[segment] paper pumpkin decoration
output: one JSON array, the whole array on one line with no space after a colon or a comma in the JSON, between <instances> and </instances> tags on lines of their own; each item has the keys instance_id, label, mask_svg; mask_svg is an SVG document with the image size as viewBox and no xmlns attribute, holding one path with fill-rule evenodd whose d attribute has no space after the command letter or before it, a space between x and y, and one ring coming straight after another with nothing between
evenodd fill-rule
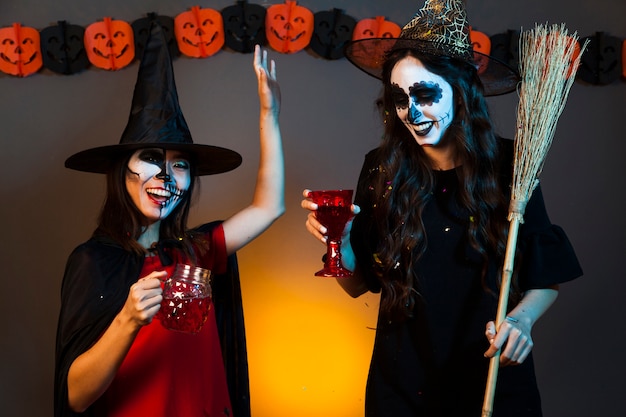
<instances>
[{"instance_id":1,"label":"paper pumpkin decoration","mask_svg":"<svg viewBox=\"0 0 626 417\"><path fill-rule=\"evenodd\" d=\"M382 43L386 44L385 38L398 38L402 29L398 24L386 20L384 16L377 16L374 18L369 18L358 21L353 31L352 37L354 41L366 39L383 39L382 41L358 42L353 45L353 48L359 50L358 55L369 59L362 58L362 64L374 68L378 67L381 63L377 61L378 53Z\"/></svg>"},{"instance_id":2,"label":"paper pumpkin decoration","mask_svg":"<svg viewBox=\"0 0 626 417\"><path fill-rule=\"evenodd\" d=\"M401 32L401 27L396 23L386 20L384 16L377 16L374 18L361 19L356 25L353 31L353 40L367 39L372 38L398 38Z\"/></svg>"},{"instance_id":3,"label":"paper pumpkin decoration","mask_svg":"<svg viewBox=\"0 0 626 417\"><path fill-rule=\"evenodd\" d=\"M8 74L21 77L25 77L37 72L42 66L42 58L40 48L40 34L36 29L23 26L19 23L15 23L10 27L0 28L0 70Z\"/></svg>"},{"instance_id":4,"label":"paper pumpkin decoration","mask_svg":"<svg viewBox=\"0 0 626 417\"><path fill-rule=\"evenodd\" d=\"M485 34L481 32L473 30L470 26L470 31L469 35L471 44L472 42L473 51L479 53L474 53L474 61L477 68L478 75L485 72L489 63L489 57L491 50L491 42L489 37Z\"/></svg>"},{"instance_id":5,"label":"paper pumpkin decoration","mask_svg":"<svg viewBox=\"0 0 626 417\"><path fill-rule=\"evenodd\" d=\"M515 69L519 67L519 43L520 31L509 30L506 32L492 35L490 38L491 44L491 49L490 56L506 64Z\"/></svg>"},{"instance_id":6,"label":"paper pumpkin decoration","mask_svg":"<svg viewBox=\"0 0 626 417\"><path fill-rule=\"evenodd\" d=\"M205 58L213 55L219 51L224 44L224 29L222 15L216 10L197 6L193 6L190 10L183 12L176 16L174 20L175 34L181 53L187 56L197 58Z\"/></svg>"},{"instance_id":7,"label":"paper pumpkin decoration","mask_svg":"<svg viewBox=\"0 0 626 417\"><path fill-rule=\"evenodd\" d=\"M314 14L314 31L309 46L316 53L322 57L333 60L344 57L344 45L351 40L356 21L353 17L347 15L340 9L335 8L330 11L322 11Z\"/></svg>"},{"instance_id":8,"label":"paper pumpkin decoration","mask_svg":"<svg viewBox=\"0 0 626 417\"><path fill-rule=\"evenodd\" d=\"M158 15L151 11L146 17L135 20L131 24L133 31L135 47L135 57L140 60L143 55L146 42L150 33L150 26L153 21L157 22L161 27L165 37L170 55L173 59L181 54L180 53L174 33L174 19L168 16Z\"/></svg>"},{"instance_id":9,"label":"paper pumpkin decoration","mask_svg":"<svg viewBox=\"0 0 626 417\"><path fill-rule=\"evenodd\" d=\"M235 51L245 53L252 53L256 44L263 46L267 44L266 32L265 30L266 8L261 5L255 4L250 4L241 0L236 2L236 5L226 7L221 11L224 27L225 46Z\"/></svg>"},{"instance_id":10,"label":"paper pumpkin decoration","mask_svg":"<svg viewBox=\"0 0 626 417\"><path fill-rule=\"evenodd\" d=\"M269 45L275 50L282 53L295 53L305 48L309 44L313 34L314 17L312 12L308 9L302 6L297 5L295 0L286 0L284 4L278 4L270 6L267 10L265 27L266 31L266 35Z\"/></svg>"},{"instance_id":11,"label":"paper pumpkin decoration","mask_svg":"<svg viewBox=\"0 0 626 417\"><path fill-rule=\"evenodd\" d=\"M67 75L79 72L89 67L90 63L84 45L84 37L85 29L81 26L67 23L66 21L59 21L57 25L46 27L40 33L42 58L44 66L54 72Z\"/></svg>"},{"instance_id":12,"label":"paper pumpkin decoration","mask_svg":"<svg viewBox=\"0 0 626 417\"><path fill-rule=\"evenodd\" d=\"M615 37L607 35L602 32L596 32L595 36L591 36L580 40L581 44L588 40L590 41L585 52L581 58L581 64L577 73L578 78L588 83L596 85L606 85L611 83L619 78L622 71L621 64L622 64L620 55L622 50L622 41Z\"/></svg>"},{"instance_id":13,"label":"paper pumpkin decoration","mask_svg":"<svg viewBox=\"0 0 626 417\"><path fill-rule=\"evenodd\" d=\"M86 27L84 38L85 47L89 61L96 67L107 70L118 70L127 66L133 61L135 53L133 31L130 24L121 20L114 20L109 17L105 17L102 21L95 22Z\"/></svg>"}]
</instances>

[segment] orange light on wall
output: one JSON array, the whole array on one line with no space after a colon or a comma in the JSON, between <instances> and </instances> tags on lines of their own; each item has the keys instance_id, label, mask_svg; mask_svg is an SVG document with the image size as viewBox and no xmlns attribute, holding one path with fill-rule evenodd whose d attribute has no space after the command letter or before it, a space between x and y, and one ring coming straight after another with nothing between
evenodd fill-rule
<instances>
[{"instance_id":1,"label":"orange light on wall","mask_svg":"<svg viewBox=\"0 0 626 417\"><path fill-rule=\"evenodd\" d=\"M271 250L264 254L265 248L280 247L285 243L275 242L262 235L263 243L256 242L242 250L238 256L242 281L242 291L246 328L250 377L251 405L253 415L261 417L343 417L362 416L364 411L365 387L373 345L378 307L378 295L368 293L354 300L332 278L314 277L313 273L321 266L315 250L315 263L306 263L307 255L281 260L279 275L267 259L272 259ZM301 248L304 254L307 248Z\"/></svg>"}]
</instances>

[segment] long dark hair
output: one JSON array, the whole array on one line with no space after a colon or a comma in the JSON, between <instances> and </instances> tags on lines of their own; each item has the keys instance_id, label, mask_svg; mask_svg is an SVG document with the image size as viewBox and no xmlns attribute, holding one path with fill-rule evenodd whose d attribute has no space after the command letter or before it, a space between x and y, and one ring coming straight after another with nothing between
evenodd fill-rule
<instances>
[{"instance_id":1,"label":"long dark hair","mask_svg":"<svg viewBox=\"0 0 626 417\"><path fill-rule=\"evenodd\" d=\"M99 235L104 235L114 240L125 249L139 255L144 255L146 250L137 240L148 225L148 221L135 205L127 191L126 184L126 177L128 170L128 163L132 154L128 154L125 158L119 158L108 172L106 179L107 187L105 200L99 215L98 226L94 234ZM194 189L197 182L193 163L191 165L191 180L189 188L182 197L180 202L172 212L166 218L162 219L160 225L159 240L177 241L188 258L195 260L192 244L193 238L186 232L188 216Z\"/></svg>"},{"instance_id":2,"label":"long dark hair","mask_svg":"<svg viewBox=\"0 0 626 417\"><path fill-rule=\"evenodd\" d=\"M427 243L422 214L434 188L433 168L426 154L397 116L390 83L391 72L398 61L410 55L420 60L428 70L442 77L452 86L455 106L453 120L442 139L452 144L458 162L459 189L458 196L460 208L468 213L468 238L471 246L483 259L483 278L487 267L487 258L492 255L501 256L505 248L507 228L506 217L507 206L497 173L498 144L476 69L468 63L445 57L436 57L420 54L413 50L399 50L390 54L384 66L382 78L384 87L383 96L379 102L385 122L385 134L379 151L380 165L374 185L376 203L374 211L379 242L377 257L380 268L379 275L385 296L381 301L381 311L391 316L403 318L411 316L412 307L419 290L419 277L415 276L415 264L425 252Z\"/></svg>"}]
</instances>

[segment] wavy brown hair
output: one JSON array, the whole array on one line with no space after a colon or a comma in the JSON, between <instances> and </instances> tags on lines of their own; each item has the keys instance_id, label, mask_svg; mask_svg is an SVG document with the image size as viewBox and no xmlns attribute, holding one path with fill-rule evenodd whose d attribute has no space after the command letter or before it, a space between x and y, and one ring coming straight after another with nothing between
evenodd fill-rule
<instances>
[{"instance_id":1,"label":"wavy brown hair","mask_svg":"<svg viewBox=\"0 0 626 417\"><path fill-rule=\"evenodd\" d=\"M499 182L497 171L498 144L476 69L468 63L445 57L435 57L420 54L413 50L399 50L388 55L382 74L384 90L379 102L385 122L385 134L379 151L380 165L374 184L375 203L374 214L379 242L377 253L381 285L386 295L381 301L381 311L393 317L409 317L419 288L419 277L415 276L415 266L426 250L428 243L422 219L424 208L430 200L434 185L433 168L426 154L397 116L390 80L392 70L398 61L410 55L420 60L428 70L444 78L452 86L455 106L453 120L441 140L452 144L459 163L459 205L472 219L468 224L468 238L471 246L483 258L483 278L486 271L488 258L493 255L502 256L506 245L507 224L506 217L508 202Z\"/></svg>"}]
</instances>

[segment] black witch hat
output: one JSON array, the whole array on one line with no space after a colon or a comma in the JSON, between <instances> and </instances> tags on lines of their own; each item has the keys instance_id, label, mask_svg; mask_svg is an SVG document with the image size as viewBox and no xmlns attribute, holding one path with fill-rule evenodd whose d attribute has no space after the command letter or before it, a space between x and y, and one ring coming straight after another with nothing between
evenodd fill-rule
<instances>
[{"instance_id":1,"label":"black witch hat","mask_svg":"<svg viewBox=\"0 0 626 417\"><path fill-rule=\"evenodd\" d=\"M157 148L169 150L179 150L188 153L197 175L208 175L226 172L236 168L241 164L242 159L240 154L232 150L216 146L193 143L190 132L179 105L171 58L163 31L158 22L153 21L140 65L134 92L129 120L118 144L87 149L70 156L65 162L66 168L95 173L107 173L114 161L138 149L145 148Z\"/></svg>"},{"instance_id":2,"label":"black witch hat","mask_svg":"<svg viewBox=\"0 0 626 417\"><path fill-rule=\"evenodd\" d=\"M345 55L350 62L368 74L380 79L382 75L382 66L391 52L403 49L413 49L429 55L444 56L464 61L476 66L474 58L479 57L486 59L487 67L478 74L484 87L484 96L491 96L500 95L514 91L520 80L518 73L507 65L492 57L473 50L469 35L470 29L462 0L425 0L424 5L403 28L398 38L369 38L352 41L346 45Z\"/></svg>"}]
</instances>

